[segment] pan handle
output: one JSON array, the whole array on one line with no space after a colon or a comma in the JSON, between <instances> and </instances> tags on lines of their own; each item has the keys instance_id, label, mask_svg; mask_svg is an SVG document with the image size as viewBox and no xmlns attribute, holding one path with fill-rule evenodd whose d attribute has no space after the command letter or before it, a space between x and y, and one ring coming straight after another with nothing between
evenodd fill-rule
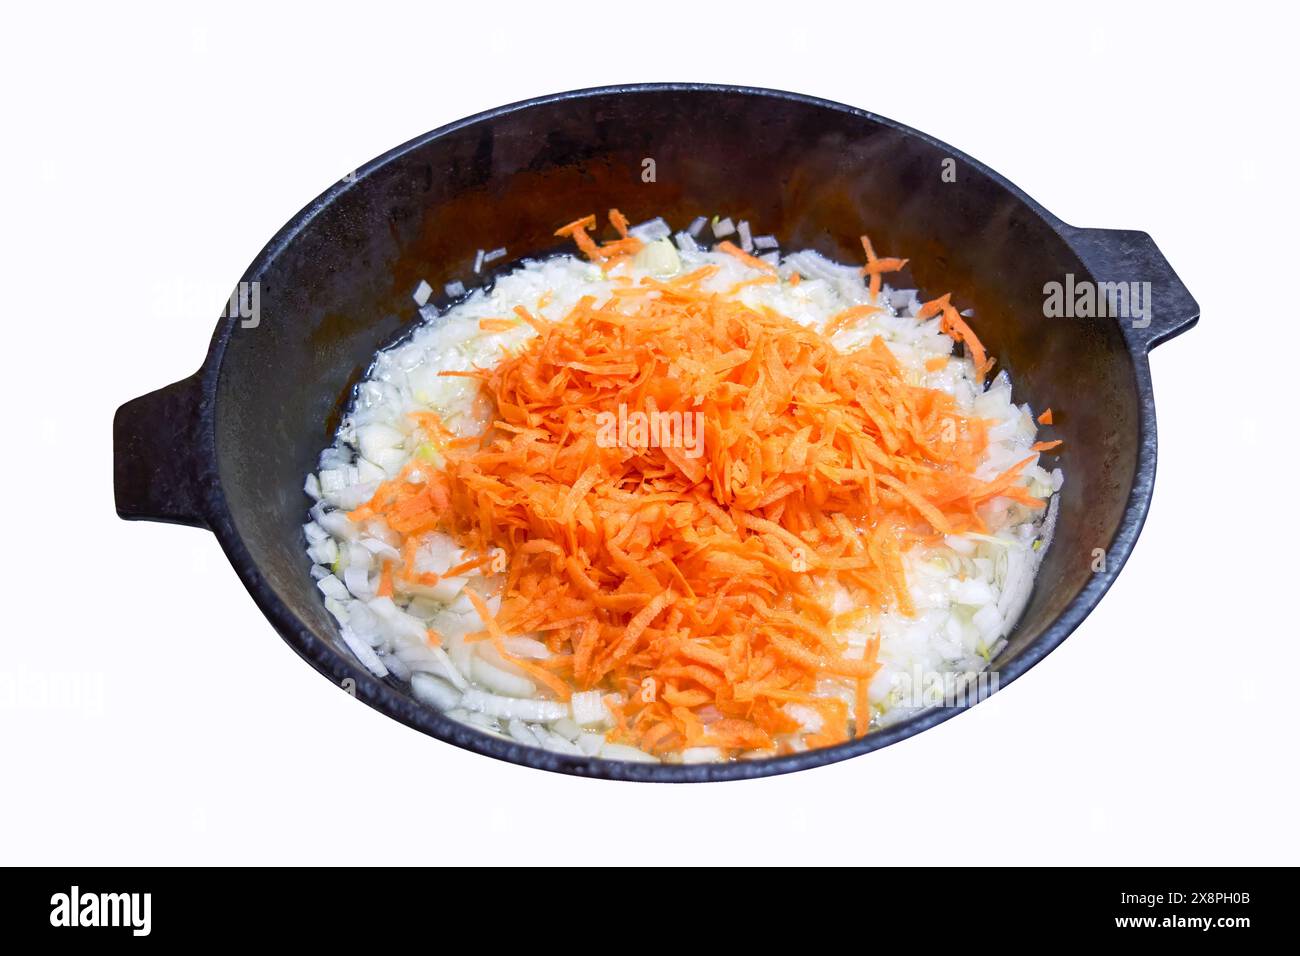
<instances>
[{"instance_id":1,"label":"pan handle","mask_svg":"<svg viewBox=\"0 0 1300 956\"><path fill-rule=\"evenodd\" d=\"M115 503L118 515L125 520L149 520L206 528L203 485L198 456L202 395L201 372L124 404L116 410L113 426Z\"/></svg>"},{"instance_id":2,"label":"pan handle","mask_svg":"<svg viewBox=\"0 0 1300 956\"><path fill-rule=\"evenodd\" d=\"M1118 319L1132 339L1145 351L1193 327L1199 318L1199 306L1149 235L1140 231L1068 227L1064 236L1098 282L1123 283L1132 294L1133 307L1122 311Z\"/></svg>"}]
</instances>

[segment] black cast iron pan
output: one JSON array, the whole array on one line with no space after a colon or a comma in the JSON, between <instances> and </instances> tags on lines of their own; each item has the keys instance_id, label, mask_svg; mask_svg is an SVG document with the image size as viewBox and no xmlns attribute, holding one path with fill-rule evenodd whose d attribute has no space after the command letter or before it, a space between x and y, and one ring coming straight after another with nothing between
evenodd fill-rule
<instances>
[{"instance_id":1,"label":"black cast iron pan","mask_svg":"<svg viewBox=\"0 0 1300 956\"><path fill-rule=\"evenodd\" d=\"M259 289L257 323L236 313L220 320L202 368L191 377L122 405L114 421L116 505L122 518L173 522L212 529L251 595L283 638L314 667L387 715L444 741L518 764L587 776L652 781L708 781L782 773L836 761L886 746L945 720L961 708L936 709L842 746L760 761L712 765L653 765L575 758L533 749L472 730L415 701L402 684L373 678L345 649L310 577L301 529L309 503L301 488L360 373L415 317L411 294L421 278L437 289L454 280L471 280L475 250L508 246L510 261L562 250L552 230L586 212L618 206L634 221L662 215L678 229L700 214L722 213L777 236L786 250L810 247L841 261L859 260L858 235L867 231L882 254L910 256L910 272L895 282L935 293L952 290L959 308L974 308L979 336L1012 376L1016 401L1057 408L1066 474L1057 529L1030 603L995 665L1002 686L1024 673L1073 631L1108 589L1134 545L1150 503L1156 460L1155 412L1147 359L1149 348L1195 324L1199 308L1146 233L1069 227L984 165L923 134L859 109L780 91L696 84L647 84L570 92L507 106L432 131L372 161L313 201L272 239L241 278ZM1146 318L1046 317L1045 285L1080 281L1150 282L1151 308Z\"/></svg>"}]
</instances>

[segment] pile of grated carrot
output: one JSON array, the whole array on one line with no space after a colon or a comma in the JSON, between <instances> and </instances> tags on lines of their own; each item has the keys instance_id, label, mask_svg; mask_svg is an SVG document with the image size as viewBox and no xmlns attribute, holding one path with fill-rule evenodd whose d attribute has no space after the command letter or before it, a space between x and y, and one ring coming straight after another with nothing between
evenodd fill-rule
<instances>
[{"instance_id":1,"label":"pile of grated carrot","mask_svg":"<svg viewBox=\"0 0 1300 956\"><path fill-rule=\"evenodd\" d=\"M579 690L600 689L617 721L609 737L659 755L691 747L717 747L729 754L784 748L801 727L783 708L793 701L822 715L821 730L803 737L806 746L830 745L867 732L871 717L867 687L878 665L879 638L851 652L839 635L862 611L836 617L828 609L832 592L845 587L859 608L914 613L901 558L911 546L953 533L985 530L979 506L997 496L1040 507L1018 481L1026 459L991 481L973 477L987 442L987 422L960 415L950 394L912 384L880 337L854 352L839 352L825 335L777 314L701 288L716 265L668 280L627 280L603 305L585 297L558 323L516 309L540 333L493 368L464 374L476 376L495 407L495 421L483 436L456 439L428 412L416 419L446 461L440 470L416 458L352 517L381 516L404 541L403 560L387 567L382 585L391 594L393 575L435 584L413 564L423 534L443 530L476 557L447 574L489 573L490 554L500 548L508 557L499 613L467 588L485 626L470 640L485 640L560 700ZM674 447L602 447L597 418L620 408L703 414L703 454L695 458ZM594 216L564 227L589 257L610 264L640 248L616 211L610 216L621 237L600 247L588 235ZM962 342L982 375L985 352L945 296L923 306L922 316L944 315L944 331ZM512 633L540 636L554 655L542 661L511 658L501 640ZM817 693L827 678L856 685L856 704ZM879 260L864 237L872 283L902 260Z\"/></svg>"}]
</instances>

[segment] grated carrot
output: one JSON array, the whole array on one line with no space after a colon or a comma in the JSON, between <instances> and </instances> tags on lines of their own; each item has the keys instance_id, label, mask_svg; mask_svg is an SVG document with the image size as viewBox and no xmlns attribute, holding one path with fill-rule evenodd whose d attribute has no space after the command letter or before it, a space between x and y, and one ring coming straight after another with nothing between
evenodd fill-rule
<instances>
[{"instance_id":1,"label":"grated carrot","mask_svg":"<svg viewBox=\"0 0 1300 956\"><path fill-rule=\"evenodd\" d=\"M772 264L745 252L730 241L725 240L718 243L716 248L738 259L746 265L776 275L777 269Z\"/></svg>"},{"instance_id":2,"label":"grated carrot","mask_svg":"<svg viewBox=\"0 0 1300 956\"><path fill-rule=\"evenodd\" d=\"M994 363L989 359L981 342L951 302L951 294L947 293L938 298L923 303L916 313L918 321L927 320L937 315L942 315L940 329L957 342L965 344L969 356L975 368L977 376L981 381Z\"/></svg>"},{"instance_id":3,"label":"grated carrot","mask_svg":"<svg viewBox=\"0 0 1300 956\"><path fill-rule=\"evenodd\" d=\"M861 658L847 658L838 633L855 619L825 610L830 588L846 588L857 607L914 614L901 557L914 541L986 530L979 508L995 496L1038 507L1019 474L1033 455L986 482L974 476L988 442L988 422L961 414L951 394L915 385L880 337L849 353L834 348L828 336L880 307L866 304L839 313L824 333L702 288L716 265L668 280L645 278L599 305L587 296L555 323L515 309L539 334L493 368L455 374L476 379L496 410L493 427L476 439L456 438L429 412L413 416L446 461L441 471L413 461L352 515L383 518L402 539L400 564L386 563L380 579L420 580L413 561L421 535L443 530L472 555L442 576L455 577L481 568L499 547L510 564L497 614L473 587L464 590L485 628L471 639L490 639L501 657L560 700L579 689L599 689L616 719L609 737L658 753L687 746L717 746L729 753L778 749L778 740L801 729L783 708L794 701L818 710L824 727L805 742L829 745L866 732L870 722L869 682L879 666L877 636ZM622 405L703 422L701 453L687 443L633 447L605 442L601 423ZM621 238L599 247L591 237L594 215L560 228L594 261L615 262L639 246L616 209L608 219ZM922 305L919 319L942 315L944 332L964 343L977 368L987 364L979 342L946 297ZM507 654L506 634L541 633L554 657L534 662ZM879 258L864 235L871 287L907 260ZM716 247L764 273L776 274L771 265L724 241ZM818 695L819 680L846 681L851 703ZM925 364L933 372L948 360L938 355Z\"/></svg>"},{"instance_id":4,"label":"grated carrot","mask_svg":"<svg viewBox=\"0 0 1300 956\"><path fill-rule=\"evenodd\" d=\"M878 257L868 236L864 234L860 238L868 263L861 270L863 274L869 276L869 291L874 302L879 296L882 289L882 274L886 272L898 271L907 265L908 259L888 258L883 259Z\"/></svg>"},{"instance_id":5,"label":"grated carrot","mask_svg":"<svg viewBox=\"0 0 1300 956\"><path fill-rule=\"evenodd\" d=\"M629 222L625 216L616 208L611 208L608 215L610 222L622 238L628 238L628 230Z\"/></svg>"},{"instance_id":6,"label":"grated carrot","mask_svg":"<svg viewBox=\"0 0 1300 956\"><path fill-rule=\"evenodd\" d=\"M828 320L823 333L829 337L834 335L839 331L854 323L857 319L881 312L882 310L879 306L871 305L857 305L842 311Z\"/></svg>"},{"instance_id":7,"label":"grated carrot","mask_svg":"<svg viewBox=\"0 0 1300 956\"><path fill-rule=\"evenodd\" d=\"M598 246L587 231L596 227L596 216L593 214L585 216L562 227L554 232L557 237L569 237L573 239L582 253L594 262L603 262L610 267L618 261L639 251L644 245L639 239L629 236L626 231L627 221L617 209L610 209L610 218L616 229L620 234L620 239Z\"/></svg>"}]
</instances>

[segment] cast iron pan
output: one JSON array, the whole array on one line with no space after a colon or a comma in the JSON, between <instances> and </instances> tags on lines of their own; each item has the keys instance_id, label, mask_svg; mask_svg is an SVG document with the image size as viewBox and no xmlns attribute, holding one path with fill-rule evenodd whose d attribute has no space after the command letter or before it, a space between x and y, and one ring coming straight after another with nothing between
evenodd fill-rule
<instances>
[{"instance_id":1,"label":"cast iron pan","mask_svg":"<svg viewBox=\"0 0 1300 956\"><path fill-rule=\"evenodd\" d=\"M258 320L223 314L202 368L191 377L122 405L114 421L116 506L119 516L211 528L256 603L287 642L319 671L384 713L443 741L531 767L588 776L649 781L707 781L762 776L812 767L875 750L939 723L962 708L934 708L898 725L836 747L752 762L685 766L639 764L562 756L496 738L459 724L414 700L402 684L372 677L343 646L308 571L301 529L309 503L301 487L376 349L399 337L415 315L412 293L421 278L438 290L457 278L471 285L475 250L508 246L507 270L520 258L562 251L552 230L582 214L618 206L635 222L661 214L678 229L700 214L724 213L777 236L786 250L810 247L841 261L859 261L864 230L882 254L909 256L913 265L894 284L933 293L951 290L958 308L973 308L979 336L1013 377L1016 401L1057 409L1066 478L1056 533L1030 603L995 666L1003 686L1031 667L1074 630L1107 590L1132 550L1150 504L1156 460L1156 424L1147 357L1149 348L1195 324L1199 308L1146 233L1067 226L990 169L931 137L859 109L782 91L694 84L653 84L575 91L502 107L429 132L368 163L313 201L272 239L241 278L259 288ZM1151 283L1151 319L1045 318L1045 284L1084 280Z\"/></svg>"}]
</instances>

